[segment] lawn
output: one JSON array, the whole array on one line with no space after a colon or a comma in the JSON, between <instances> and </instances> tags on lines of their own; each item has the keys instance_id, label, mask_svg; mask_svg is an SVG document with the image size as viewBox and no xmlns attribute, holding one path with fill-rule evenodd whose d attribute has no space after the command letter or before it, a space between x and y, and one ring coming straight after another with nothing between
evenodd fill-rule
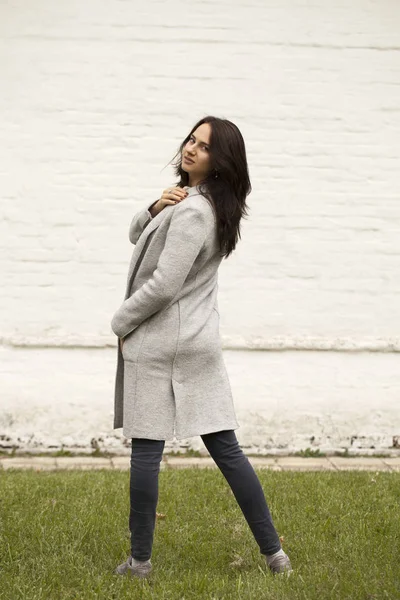
<instances>
[{"instance_id":1,"label":"lawn","mask_svg":"<svg viewBox=\"0 0 400 600\"><path fill-rule=\"evenodd\" d=\"M400 473L374 472L277 472L257 468L279 535L284 537L283 547L290 557L294 571L291 577L273 576L267 569L258 547L227 483L219 471L210 469L170 470L160 471L158 512L166 515L157 519L152 558L153 572L148 580L130 579L113 574L113 569L129 555L128 511L129 507L129 473L125 471L74 471L42 472L13 470L0 472L0 598L10 600L87 600L96 599L213 600L232 599L261 600L363 600L400 599Z\"/></svg>"}]
</instances>

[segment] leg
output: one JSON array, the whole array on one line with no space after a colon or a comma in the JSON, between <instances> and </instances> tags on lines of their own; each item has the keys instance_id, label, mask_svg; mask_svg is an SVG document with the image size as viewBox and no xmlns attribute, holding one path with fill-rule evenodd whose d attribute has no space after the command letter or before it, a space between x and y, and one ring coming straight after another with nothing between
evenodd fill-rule
<instances>
[{"instance_id":1,"label":"leg","mask_svg":"<svg viewBox=\"0 0 400 600\"><path fill-rule=\"evenodd\" d=\"M130 504L129 527L131 534L131 556L137 560L144 561L150 559L152 550L156 517L156 508L158 500L158 478L165 441L136 438L132 438L132 445L130 479Z\"/></svg>"},{"instance_id":2,"label":"leg","mask_svg":"<svg viewBox=\"0 0 400 600\"><path fill-rule=\"evenodd\" d=\"M272 554L278 552L281 548L279 537L275 529L262 487L256 473L248 459L244 454L238 443L234 430L227 430L203 435L201 437L207 449L221 471L230 486L235 497L254 536L259 546L261 554Z\"/></svg>"}]
</instances>

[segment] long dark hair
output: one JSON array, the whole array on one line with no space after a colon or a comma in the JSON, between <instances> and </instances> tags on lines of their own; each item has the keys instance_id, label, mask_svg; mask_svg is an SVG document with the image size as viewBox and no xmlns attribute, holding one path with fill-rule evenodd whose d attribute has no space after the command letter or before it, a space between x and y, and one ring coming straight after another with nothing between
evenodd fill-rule
<instances>
[{"instance_id":1,"label":"long dark hair","mask_svg":"<svg viewBox=\"0 0 400 600\"><path fill-rule=\"evenodd\" d=\"M189 185L189 174L182 169L182 155L183 149L194 131L204 123L209 123L211 128L209 150L211 170L208 176L198 183L199 190L212 205L217 221L220 252L226 259L234 250L238 241L241 237L240 228L241 217L247 218L249 207L246 203L246 198L252 190L248 171L245 144L241 132L235 124L228 120L210 116L206 116L197 122L180 146L178 151L173 160L179 155L178 162L172 162L175 174L180 180L174 185L182 187Z\"/></svg>"}]
</instances>

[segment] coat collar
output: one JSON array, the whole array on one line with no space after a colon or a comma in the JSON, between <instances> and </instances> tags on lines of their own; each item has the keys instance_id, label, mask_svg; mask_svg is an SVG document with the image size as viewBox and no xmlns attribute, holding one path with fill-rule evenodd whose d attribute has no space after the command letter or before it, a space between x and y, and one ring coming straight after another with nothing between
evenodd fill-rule
<instances>
[{"instance_id":1,"label":"coat collar","mask_svg":"<svg viewBox=\"0 0 400 600\"><path fill-rule=\"evenodd\" d=\"M138 246L141 240L145 241L150 233L156 229L160 225L162 221L165 217L165 211L160 211L162 212L155 216L145 228L139 239ZM185 188L188 192L188 197L196 195L201 195L201 193L197 186L185 186Z\"/></svg>"},{"instance_id":2,"label":"coat collar","mask_svg":"<svg viewBox=\"0 0 400 600\"><path fill-rule=\"evenodd\" d=\"M184 189L188 192L188 196L200 194L200 190L199 190L198 186L185 186Z\"/></svg>"},{"instance_id":3,"label":"coat collar","mask_svg":"<svg viewBox=\"0 0 400 600\"><path fill-rule=\"evenodd\" d=\"M131 262L128 273L128 279L125 296L126 300L129 296L129 294L133 280L132 276L141 262L141 254L147 245L147 241L151 233L157 229L165 217L165 211L161 211L148 223L139 238L134 250L134 255L137 260L131 260ZM185 188L188 192L188 196L199 195L201 194L197 186L185 186Z\"/></svg>"}]
</instances>

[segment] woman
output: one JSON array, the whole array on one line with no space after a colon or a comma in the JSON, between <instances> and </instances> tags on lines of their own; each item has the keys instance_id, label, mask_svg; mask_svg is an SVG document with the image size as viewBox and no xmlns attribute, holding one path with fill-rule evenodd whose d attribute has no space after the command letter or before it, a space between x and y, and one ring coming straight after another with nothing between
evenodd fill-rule
<instances>
[{"instance_id":1,"label":"woman","mask_svg":"<svg viewBox=\"0 0 400 600\"><path fill-rule=\"evenodd\" d=\"M209 116L200 120L181 144L174 170L179 181L176 187L166 189L159 200L134 215L128 236L135 247L129 268L125 299L112 318L111 327L120 340L115 387L114 428L122 427L124 436L131 439L130 507L131 554L115 573L146 577L152 569L151 559L158 497L158 477L165 441L199 435L229 484L272 573L291 572L290 560L282 549L257 475L238 444L234 430L238 428L230 386L221 349L217 297L219 264L235 250L240 233L240 220L247 212L246 197L251 191L244 141L238 128L228 120Z\"/></svg>"}]
</instances>

